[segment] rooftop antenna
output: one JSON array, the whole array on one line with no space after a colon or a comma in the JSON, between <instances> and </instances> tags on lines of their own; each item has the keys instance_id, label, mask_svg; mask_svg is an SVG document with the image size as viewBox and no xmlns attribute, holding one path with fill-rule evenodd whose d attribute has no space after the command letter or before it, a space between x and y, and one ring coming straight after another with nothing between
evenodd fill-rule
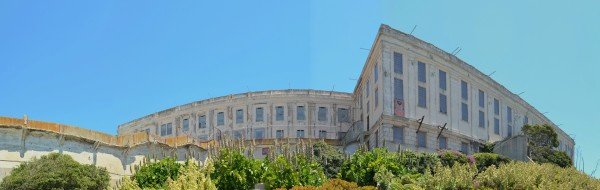
<instances>
[{"instance_id":1,"label":"rooftop antenna","mask_svg":"<svg viewBox=\"0 0 600 190\"><path fill-rule=\"evenodd\" d=\"M496 71L494 71L486 76L488 76L488 77L494 74Z\"/></svg>"},{"instance_id":2,"label":"rooftop antenna","mask_svg":"<svg viewBox=\"0 0 600 190\"><path fill-rule=\"evenodd\" d=\"M526 92L524 90L523 92L516 94L519 96L524 93Z\"/></svg>"},{"instance_id":3,"label":"rooftop antenna","mask_svg":"<svg viewBox=\"0 0 600 190\"><path fill-rule=\"evenodd\" d=\"M335 88L335 84L333 84L331 92L332 91L333 92Z\"/></svg>"},{"instance_id":4,"label":"rooftop antenna","mask_svg":"<svg viewBox=\"0 0 600 190\"><path fill-rule=\"evenodd\" d=\"M458 50L451 55L457 55L462 49L463 48L458 47Z\"/></svg>"},{"instance_id":5,"label":"rooftop antenna","mask_svg":"<svg viewBox=\"0 0 600 190\"><path fill-rule=\"evenodd\" d=\"M412 34L415 30L417 27L417 25L415 25L409 34L409 35L413 35Z\"/></svg>"},{"instance_id":6,"label":"rooftop antenna","mask_svg":"<svg viewBox=\"0 0 600 190\"><path fill-rule=\"evenodd\" d=\"M450 53L454 55L454 53L461 47L457 47Z\"/></svg>"},{"instance_id":7,"label":"rooftop antenna","mask_svg":"<svg viewBox=\"0 0 600 190\"><path fill-rule=\"evenodd\" d=\"M550 112L543 112L542 114L544 115Z\"/></svg>"}]
</instances>

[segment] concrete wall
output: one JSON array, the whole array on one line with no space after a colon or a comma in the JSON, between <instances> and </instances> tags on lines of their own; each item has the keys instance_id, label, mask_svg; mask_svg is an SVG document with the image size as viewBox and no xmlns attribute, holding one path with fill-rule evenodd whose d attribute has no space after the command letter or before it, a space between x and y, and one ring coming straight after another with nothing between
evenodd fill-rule
<instances>
[{"instance_id":1,"label":"concrete wall","mask_svg":"<svg viewBox=\"0 0 600 190\"><path fill-rule=\"evenodd\" d=\"M187 158L199 160L204 160L207 156L205 150L195 145L185 145L174 147L161 143L148 142L131 146L118 146L100 143L94 139L89 139L47 131L17 126L0 125L0 180L5 176L10 174L11 170L20 164L50 153L55 152L62 153L70 156L79 163L95 165L106 168L110 174L111 182L113 185L124 176L131 175L135 165L138 165L146 160L159 159L166 157L174 157L183 162Z\"/></svg>"}]
</instances>

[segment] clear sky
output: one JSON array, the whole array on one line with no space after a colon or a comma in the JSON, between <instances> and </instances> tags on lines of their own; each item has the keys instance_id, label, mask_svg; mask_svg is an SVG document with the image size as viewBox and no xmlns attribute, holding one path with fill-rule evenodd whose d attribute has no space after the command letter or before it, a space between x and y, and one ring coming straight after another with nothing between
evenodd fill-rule
<instances>
[{"instance_id":1,"label":"clear sky","mask_svg":"<svg viewBox=\"0 0 600 190\"><path fill-rule=\"evenodd\" d=\"M485 73L496 72L491 77L515 93L524 92L521 96L575 138L580 156L578 163L590 172L600 157L600 80L597 74L600 69L600 14L598 1L503 1L499 2L477 1L310 1L250 1L209 3L185 0L181 1L98 1L0 1L0 115L18 117L28 114L31 119L59 122L115 134L117 125L148 114L189 102L227 94L270 89L305 88L352 92L368 52L360 48L370 48L380 24L384 23L407 33L417 24L414 35L449 52L458 47L462 48L459 57Z\"/></svg>"}]
</instances>

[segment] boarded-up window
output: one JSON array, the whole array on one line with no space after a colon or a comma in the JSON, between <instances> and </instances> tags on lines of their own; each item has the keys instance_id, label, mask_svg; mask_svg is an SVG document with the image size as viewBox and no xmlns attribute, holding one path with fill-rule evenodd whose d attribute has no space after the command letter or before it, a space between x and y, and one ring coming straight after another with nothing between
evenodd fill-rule
<instances>
[{"instance_id":1,"label":"boarded-up window","mask_svg":"<svg viewBox=\"0 0 600 190\"><path fill-rule=\"evenodd\" d=\"M404 144L404 128L402 127L393 127L393 142L399 144Z\"/></svg>"},{"instance_id":2,"label":"boarded-up window","mask_svg":"<svg viewBox=\"0 0 600 190\"><path fill-rule=\"evenodd\" d=\"M440 102L439 109L440 107L439 111L442 113L447 114L447 96L443 94L440 94L439 96Z\"/></svg>"},{"instance_id":3,"label":"boarded-up window","mask_svg":"<svg viewBox=\"0 0 600 190\"><path fill-rule=\"evenodd\" d=\"M256 108L255 113L256 111L255 115L256 115L255 121L258 122L263 122L264 120L264 119L263 115L264 111L262 107L258 107L260 108Z\"/></svg>"},{"instance_id":4,"label":"boarded-up window","mask_svg":"<svg viewBox=\"0 0 600 190\"><path fill-rule=\"evenodd\" d=\"M277 106L276 109L276 121L283 121L284 119L284 107L282 106Z\"/></svg>"},{"instance_id":5,"label":"boarded-up window","mask_svg":"<svg viewBox=\"0 0 600 190\"><path fill-rule=\"evenodd\" d=\"M348 123L350 122L349 113L348 109L344 108L338 108L338 121L341 123Z\"/></svg>"},{"instance_id":6,"label":"boarded-up window","mask_svg":"<svg viewBox=\"0 0 600 190\"><path fill-rule=\"evenodd\" d=\"M394 53L394 72L400 74L404 73L403 72L403 55L399 53L395 52Z\"/></svg>"},{"instance_id":7,"label":"boarded-up window","mask_svg":"<svg viewBox=\"0 0 600 190\"><path fill-rule=\"evenodd\" d=\"M183 119L182 126L182 130L185 131L189 131L189 119Z\"/></svg>"},{"instance_id":8,"label":"boarded-up window","mask_svg":"<svg viewBox=\"0 0 600 190\"><path fill-rule=\"evenodd\" d=\"M217 126L221 126L224 125L224 112L218 112L217 115Z\"/></svg>"},{"instance_id":9,"label":"boarded-up window","mask_svg":"<svg viewBox=\"0 0 600 190\"><path fill-rule=\"evenodd\" d=\"M418 147L425 148L427 147L426 142L427 142L426 137L426 133L421 131L420 130L417 134L417 143Z\"/></svg>"},{"instance_id":10,"label":"boarded-up window","mask_svg":"<svg viewBox=\"0 0 600 190\"><path fill-rule=\"evenodd\" d=\"M202 116L199 116L198 120L198 124L199 128L206 128L206 116L204 115L200 115Z\"/></svg>"},{"instance_id":11,"label":"boarded-up window","mask_svg":"<svg viewBox=\"0 0 600 190\"><path fill-rule=\"evenodd\" d=\"M298 106L297 109L297 120L301 120L301 121L305 120L305 107L303 106Z\"/></svg>"},{"instance_id":12,"label":"boarded-up window","mask_svg":"<svg viewBox=\"0 0 600 190\"><path fill-rule=\"evenodd\" d=\"M318 121L327 121L327 108L325 107L319 107L318 110Z\"/></svg>"},{"instance_id":13,"label":"boarded-up window","mask_svg":"<svg viewBox=\"0 0 600 190\"><path fill-rule=\"evenodd\" d=\"M426 68L425 63L422 62L418 62L418 81L421 82L425 83L426 81Z\"/></svg>"},{"instance_id":14,"label":"boarded-up window","mask_svg":"<svg viewBox=\"0 0 600 190\"><path fill-rule=\"evenodd\" d=\"M427 99L426 92L426 88L419 86L418 89L418 106L424 108L428 107L427 106L427 104L426 97Z\"/></svg>"},{"instance_id":15,"label":"boarded-up window","mask_svg":"<svg viewBox=\"0 0 600 190\"><path fill-rule=\"evenodd\" d=\"M236 123L243 123L243 117L244 119L243 114L244 116L243 112L243 109L240 109L236 110Z\"/></svg>"}]
</instances>

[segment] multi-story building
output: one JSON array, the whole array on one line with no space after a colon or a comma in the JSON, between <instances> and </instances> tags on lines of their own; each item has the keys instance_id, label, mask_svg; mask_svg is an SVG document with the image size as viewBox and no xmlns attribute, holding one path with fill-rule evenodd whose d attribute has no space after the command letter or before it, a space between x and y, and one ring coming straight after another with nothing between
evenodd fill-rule
<instances>
[{"instance_id":1,"label":"multi-story building","mask_svg":"<svg viewBox=\"0 0 600 190\"><path fill-rule=\"evenodd\" d=\"M310 90L280 90L244 93L203 100L179 106L143 117L119 126L118 133L123 134L144 131L150 134L165 137L185 134L204 140L219 140L223 137L249 139L296 139L327 139L350 150L363 143L370 147L387 147L391 149L404 148L422 151L433 151L439 149L452 149L467 153L476 152L482 143L499 141L519 134L524 124L548 124L554 127L558 135L560 143L559 149L573 156L574 140L531 105L489 77L455 56L440 49L411 35L403 33L386 25L381 25L353 93Z\"/></svg>"}]
</instances>

